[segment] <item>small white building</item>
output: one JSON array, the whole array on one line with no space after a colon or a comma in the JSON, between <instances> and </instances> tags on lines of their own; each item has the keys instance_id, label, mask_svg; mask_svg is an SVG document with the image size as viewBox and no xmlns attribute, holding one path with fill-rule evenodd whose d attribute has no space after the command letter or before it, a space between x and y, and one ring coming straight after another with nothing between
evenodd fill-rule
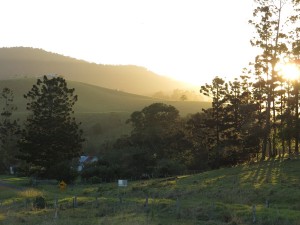
<instances>
[{"instance_id":1,"label":"small white building","mask_svg":"<svg viewBox=\"0 0 300 225\"><path fill-rule=\"evenodd\" d=\"M85 166L85 165L96 162L98 161L98 157L96 156L80 156L79 160L79 164L77 170L79 172L81 172Z\"/></svg>"}]
</instances>

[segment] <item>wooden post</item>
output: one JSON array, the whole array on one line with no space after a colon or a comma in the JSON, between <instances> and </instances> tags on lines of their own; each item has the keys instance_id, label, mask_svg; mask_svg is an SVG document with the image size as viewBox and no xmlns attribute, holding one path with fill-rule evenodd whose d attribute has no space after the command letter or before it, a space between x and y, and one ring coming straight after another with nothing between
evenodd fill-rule
<instances>
[{"instance_id":1,"label":"wooden post","mask_svg":"<svg viewBox=\"0 0 300 225\"><path fill-rule=\"evenodd\" d=\"M54 204L54 208L57 209L58 207L58 201L57 197L55 197Z\"/></svg>"},{"instance_id":2,"label":"wooden post","mask_svg":"<svg viewBox=\"0 0 300 225\"><path fill-rule=\"evenodd\" d=\"M155 218L154 217L154 211L155 197L153 192L152 196L152 200L151 209L151 219Z\"/></svg>"},{"instance_id":3,"label":"wooden post","mask_svg":"<svg viewBox=\"0 0 300 225\"><path fill-rule=\"evenodd\" d=\"M266 200L266 208L269 208L269 202L270 201Z\"/></svg>"},{"instance_id":4,"label":"wooden post","mask_svg":"<svg viewBox=\"0 0 300 225\"><path fill-rule=\"evenodd\" d=\"M54 219L57 219L58 217L58 208L55 209Z\"/></svg>"},{"instance_id":5,"label":"wooden post","mask_svg":"<svg viewBox=\"0 0 300 225\"><path fill-rule=\"evenodd\" d=\"M73 201L73 208L77 208L77 196L74 196Z\"/></svg>"},{"instance_id":6,"label":"wooden post","mask_svg":"<svg viewBox=\"0 0 300 225\"><path fill-rule=\"evenodd\" d=\"M179 220L181 216L180 213L180 202L178 198L177 197L176 204L176 211L177 217Z\"/></svg>"},{"instance_id":7,"label":"wooden post","mask_svg":"<svg viewBox=\"0 0 300 225\"><path fill-rule=\"evenodd\" d=\"M146 196L144 207L147 211L148 208L148 193Z\"/></svg>"},{"instance_id":8,"label":"wooden post","mask_svg":"<svg viewBox=\"0 0 300 225\"><path fill-rule=\"evenodd\" d=\"M98 208L99 208L99 204L98 197L96 197L95 203L95 207Z\"/></svg>"},{"instance_id":9,"label":"wooden post","mask_svg":"<svg viewBox=\"0 0 300 225\"><path fill-rule=\"evenodd\" d=\"M256 207L254 204L252 207L252 214L253 218L252 222L255 223L256 223Z\"/></svg>"}]
</instances>

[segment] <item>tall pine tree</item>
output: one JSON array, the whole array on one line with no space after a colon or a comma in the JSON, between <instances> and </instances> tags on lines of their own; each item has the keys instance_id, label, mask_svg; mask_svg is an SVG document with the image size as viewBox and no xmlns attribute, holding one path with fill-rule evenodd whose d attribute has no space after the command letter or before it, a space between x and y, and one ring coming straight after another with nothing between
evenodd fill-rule
<instances>
[{"instance_id":1,"label":"tall pine tree","mask_svg":"<svg viewBox=\"0 0 300 225\"><path fill-rule=\"evenodd\" d=\"M39 176L47 178L57 178L58 174L53 174L53 166L60 165L65 162L66 166L68 161L76 157L80 156L82 149L82 143L84 140L82 137L82 132L79 128L79 125L72 116L74 112L73 107L77 99L77 95L74 95L74 89L69 89L66 82L63 78L59 77L48 78L46 75L42 79L38 79L36 84L32 88L24 97L30 101L27 104L27 110L31 111L31 115L27 119L25 125L25 129L22 130L22 137L19 143L20 153L19 158L25 160L33 171Z\"/></svg>"}]
</instances>

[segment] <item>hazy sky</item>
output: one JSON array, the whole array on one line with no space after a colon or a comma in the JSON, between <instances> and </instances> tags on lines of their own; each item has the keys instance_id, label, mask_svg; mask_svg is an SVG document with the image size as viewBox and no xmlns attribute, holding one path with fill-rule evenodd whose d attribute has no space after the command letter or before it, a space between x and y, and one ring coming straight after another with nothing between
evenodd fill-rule
<instances>
[{"instance_id":1,"label":"hazy sky","mask_svg":"<svg viewBox=\"0 0 300 225\"><path fill-rule=\"evenodd\" d=\"M198 84L211 81L216 75L224 77L237 76L253 57L253 50L249 42L251 36L251 28L248 22L252 15L252 0L216 0L212 1L196 0L25 0L0 0L0 19L1 23L0 36L0 47L22 46L40 48L45 50L88 61L104 64L131 64L143 66L161 75L169 76Z\"/></svg>"}]
</instances>

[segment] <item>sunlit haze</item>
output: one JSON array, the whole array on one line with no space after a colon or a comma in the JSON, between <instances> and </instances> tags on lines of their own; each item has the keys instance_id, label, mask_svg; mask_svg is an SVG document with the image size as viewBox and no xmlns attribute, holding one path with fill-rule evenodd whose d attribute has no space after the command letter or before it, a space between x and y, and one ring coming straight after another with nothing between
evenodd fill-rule
<instances>
[{"instance_id":1,"label":"sunlit haze","mask_svg":"<svg viewBox=\"0 0 300 225\"><path fill-rule=\"evenodd\" d=\"M289 62L291 63L281 63L277 64L277 69L280 74L285 78L289 80L298 80L300 77L299 78L300 70L299 65Z\"/></svg>"},{"instance_id":2,"label":"sunlit haze","mask_svg":"<svg viewBox=\"0 0 300 225\"><path fill-rule=\"evenodd\" d=\"M252 0L218 0L210 1L188 0L81 0L25 0L1 1L1 12L0 47L10 47L21 46L38 48L83 60L103 64L128 64L142 66L156 73L198 85L210 81L214 76L233 77L240 75L242 68L247 66L249 61L253 60L253 51L249 41L252 35L250 26L248 22L252 15Z\"/></svg>"}]
</instances>

